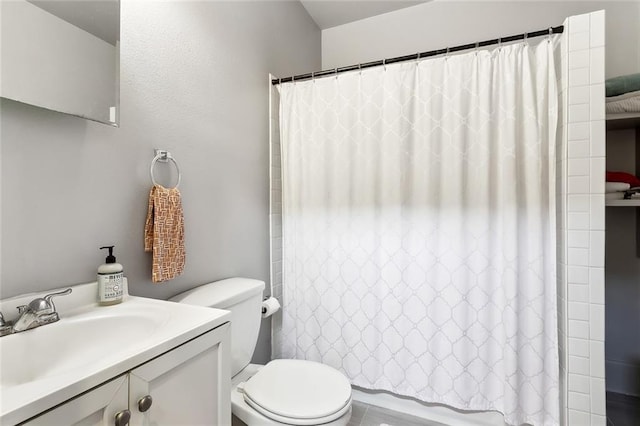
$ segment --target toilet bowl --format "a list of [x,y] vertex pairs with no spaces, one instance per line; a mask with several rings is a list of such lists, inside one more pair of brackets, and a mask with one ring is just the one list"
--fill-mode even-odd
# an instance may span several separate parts
[[231,359],[232,372],[231,401],[233,415],[249,426],[290,425],[306,426],[311,425],[346,426],[351,416],[351,387],[347,378],[336,369],[320,363],[302,360],[273,360],[263,366],[249,363],[256,345],[260,323],[262,294],[265,282],[243,278],[231,278],[203,285],[180,294],[170,300],[177,302],[229,310],[231,314]]

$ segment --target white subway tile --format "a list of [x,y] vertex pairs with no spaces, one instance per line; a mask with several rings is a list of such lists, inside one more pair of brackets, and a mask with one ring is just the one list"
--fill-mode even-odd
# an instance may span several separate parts
[[591,378],[590,388],[590,409],[591,413],[601,415],[606,415],[606,403],[605,384],[605,380],[601,378]]
[[591,426],[607,426],[607,418],[605,415],[591,414]]
[[589,334],[589,339],[599,341],[604,341],[605,333],[605,316],[604,305],[600,305],[592,304],[590,307]]
[[575,69],[569,69],[569,87],[573,87],[586,85],[590,84],[590,68],[577,68]]
[[604,194],[596,194],[594,195],[590,195],[590,228],[593,230],[605,230],[605,207]]
[[568,25],[569,33],[572,34],[580,32],[588,32],[590,28],[590,14],[582,14],[580,15],[570,16],[568,19]]
[[575,320],[568,320],[568,334],[569,338],[589,339],[589,322],[585,321]]
[[606,170],[606,164],[605,157],[599,157],[595,158],[590,158],[590,192],[593,194],[604,194],[605,190]]
[[599,304],[605,304],[605,290],[604,285],[605,281],[604,274],[604,268],[589,267],[589,277],[590,299],[590,303]]
[[589,159],[585,158],[576,158],[568,160],[568,176],[582,176],[589,175],[589,171],[590,163]]
[[[568,318],[571,319],[587,321],[589,320],[589,304],[581,302],[568,302]],[[588,356],[588,346],[584,347],[586,353],[582,354],[578,353],[574,353],[575,355]],[[587,344],[586,339],[584,342],[586,346]]]
[[[568,127],[568,141],[578,140],[582,140],[589,139],[590,131],[589,122],[581,122],[575,123],[569,122]],[[569,153],[569,157],[571,158],[571,153]]]
[[588,67],[590,66],[590,56],[589,54],[590,50],[587,49],[583,50],[570,52],[568,56],[568,69],[572,69]]
[[594,267],[604,267],[605,263],[605,231],[600,231],[596,230],[594,231],[590,231],[589,261],[589,266]]
[[606,117],[605,112],[605,104],[604,99],[605,97],[604,84],[594,84],[590,86],[590,120],[605,120]]
[[584,394],[570,391],[568,394],[568,408],[588,412],[589,412],[590,408],[590,399],[588,394]]
[[590,13],[590,47],[596,47],[605,46],[605,22],[604,11],[599,11]]
[[567,226],[569,230],[589,230],[589,213],[569,212],[567,222]]
[[568,247],[585,248],[589,247],[589,231],[581,231],[569,230],[568,233]]
[[590,251],[589,249],[572,247],[568,249],[568,264],[574,266],[589,266],[589,255]]
[[[577,32],[569,35],[569,53],[577,50],[588,49],[590,46],[590,36],[589,32]],[[572,81],[569,81],[570,86]]]
[[591,192],[590,187],[590,181],[594,180],[588,176],[570,176],[568,179],[568,194],[587,194]]
[[588,394],[590,390],[590,380],[589,376],[582,375],[578,374],[568,374],[568,384],[567,389],[570,391],[578,392]]
[[590,102],[590,86],[580,86],[578,87],[569,87],[568,92],[568,101],[569,105],[580,104],[584,103],[587,104]]
[[582,194],[572,194],[567,196],[567,204],[568,202],[567,208],[569,212],[575,212],[586,213],[590,211],[590,196]]
[[595,341],[591,340],[590,343],[589,373],[592,377],[605,378],[605,346],[604,342],[600,341]]
[[587,412],[579,411],[570,408],[568,411],[568,426],[586,426],[590,425],[590,414]]
[[590,49],[590,83],[593,84],[604,83],[605,77],[605,51],[604,45],[603,46]]
[[586,158],[590,156],[590,142],[587,138],[587,140],[569,141],[568,144],[568,158]]
[[[569,283],[576,284],[589,284],[589,268],[576,266],[568,266],[568,276],[567,278]],[[583,301],[588,301],[588,297],[585,296],[586,300]]]
[[[584,302],[588,302],[589,296],[589,290],[587,285],[579,284],[574,284],[570,283],[568,286],[568,301]],[[574,336],[577,337],[579,336]]]
[[604,158],[606,155],[606,134],[605,121],[603,120],[590,121],[590,153],[591,157],[600,157]]
[[569,122],[571,123],[589,121],[590,119],[590,104],[576,104],[574,105],[570,105],[568,111],[569,111],[568,118]]
[[568,369],[569,373],[579,374],[584,375],[589,375],[589,359],[584,357],[574,356],[570,355],[568,358]]

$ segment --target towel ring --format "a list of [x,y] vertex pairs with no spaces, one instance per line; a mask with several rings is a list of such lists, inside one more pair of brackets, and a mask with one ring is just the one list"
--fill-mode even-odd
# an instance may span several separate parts
[[171,154],[170,152],[164,150],[156,149],[156,154],[151,163],[150,170],[150,174],[153,185],[159,185],[155,179],[153,170],[155,165],[158,161],[162,162],[166,162],[170,160],[172,161],[176,168],[178,175],[177,181],[176,185],[172,188],[167,189],[173,189],[177,188],[180,184],[181,180],[181,173],[178,164]]

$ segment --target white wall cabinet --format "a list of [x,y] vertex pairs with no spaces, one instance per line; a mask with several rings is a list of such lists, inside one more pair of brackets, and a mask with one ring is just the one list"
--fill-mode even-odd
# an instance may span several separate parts
[[200,425],[231,425],[230,378],[230,324],[226,323],[133,369],[127,373],[111,380],[23,423],[30,426],[125,426]]

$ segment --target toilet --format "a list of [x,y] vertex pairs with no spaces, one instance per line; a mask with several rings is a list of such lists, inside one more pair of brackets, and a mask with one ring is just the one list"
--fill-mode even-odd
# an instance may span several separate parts
[[261,318],[262,295],[265,285],[263,281],[243,278],[231,278],[200,286],[173,297],[172,301],[227,310],[231,312],[231,366],[232,370],[231,397],[233,415],[249,426],[286,425],[311,425],[346,426],[351,416],[351,387],[347,378],[336,369],[320,363],[302,360],[274,360],[263,366],[250,363],[257,341]]

